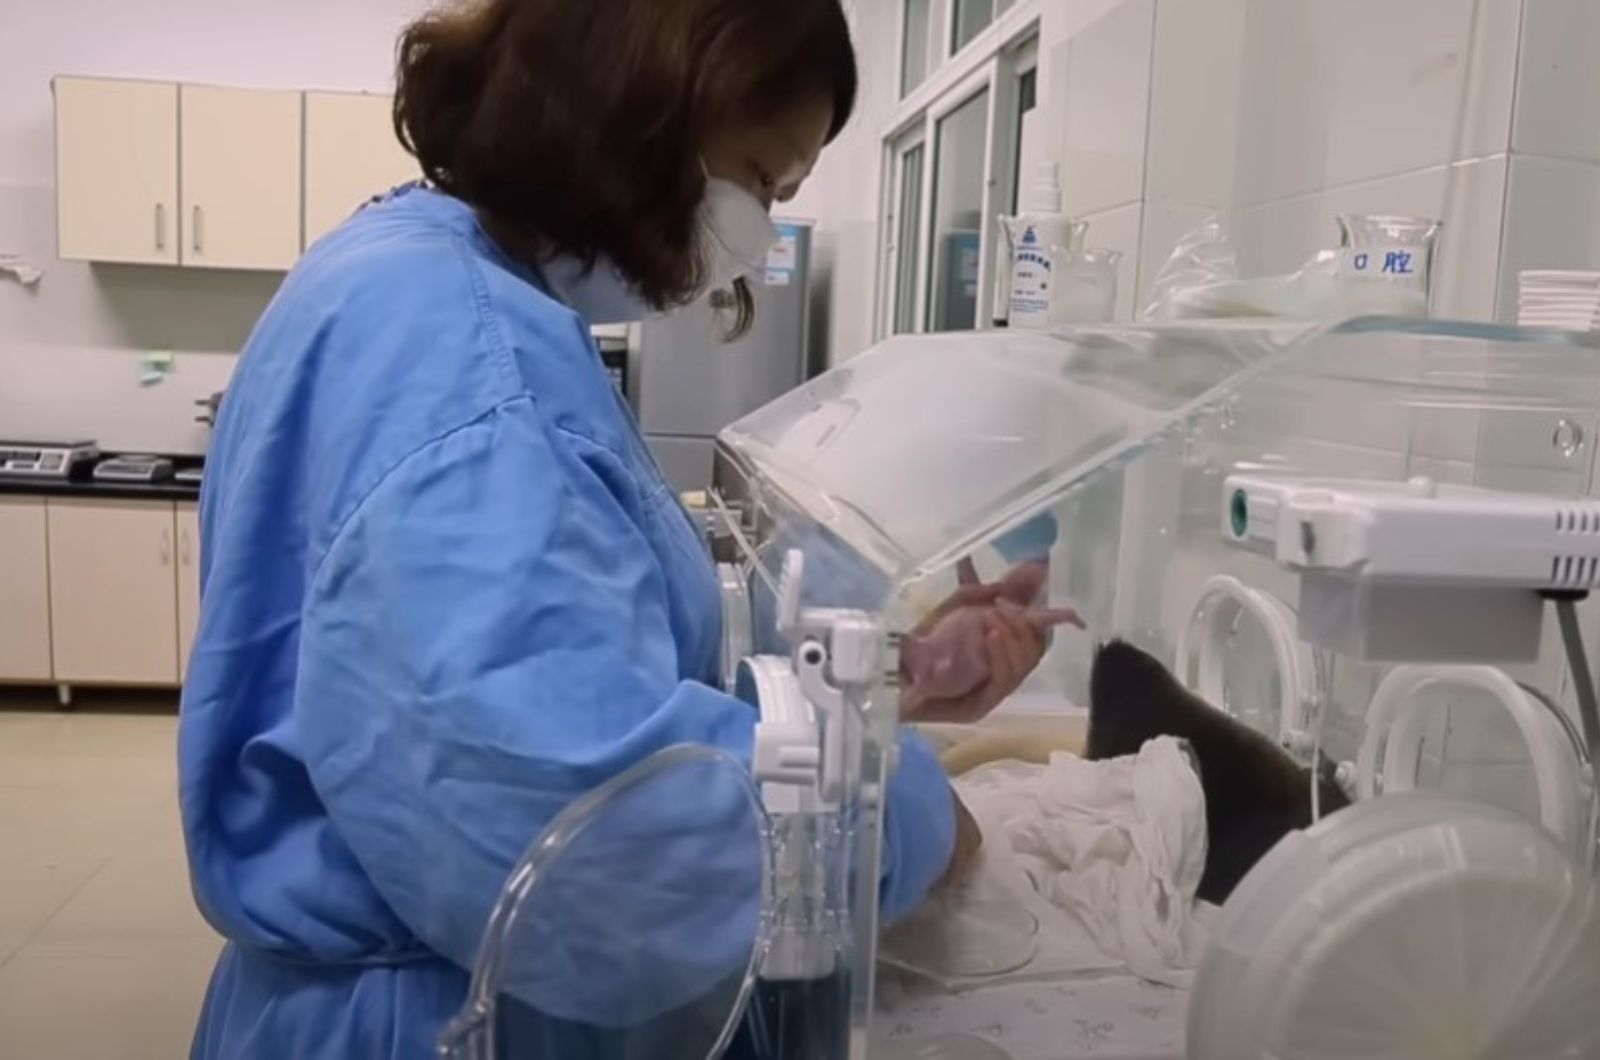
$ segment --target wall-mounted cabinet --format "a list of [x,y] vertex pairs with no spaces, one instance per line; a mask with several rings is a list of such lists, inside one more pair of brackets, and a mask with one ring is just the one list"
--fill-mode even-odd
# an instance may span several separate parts
[[62,259],[240,269],[285,270],[299,255],[301,216],[301,93],[235,89],[122,80],[60,77],[55,80],[57,148],[58,251]]
[[278,271],[290,269],[304,248],[345,219],[367,199],[418,175],[417,165],[395,140],[388,95],[262,90],[96,78],[55,78],[59,255],[85,261]]
[[59,254],[62,258],[122,263],[179,264],[179,90],[176,84],[59,77],[55,82]]
[[183,264],[213,268],[288,270],[299,256],[301,213],[301,93],[183,85],[180,92],[181,132],[181,185],[185,231],[181,254]]
[[304,242],[307,247],[348,218],[360,205],[375,195],[419,176],[418,164],[401,146],[393,130],[391,97],[386,95],[310,92],[305,94],[305,179]]

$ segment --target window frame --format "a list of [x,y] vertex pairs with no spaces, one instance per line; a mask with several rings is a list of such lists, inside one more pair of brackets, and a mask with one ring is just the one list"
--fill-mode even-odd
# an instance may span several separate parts
[[[1015,114],[1021,77],[1029,70],[1039,70],[1039,39],[1046,0],[1017,0],[959,53],[928,74],[922,83],[900,100],[881,139],[879,261],[874,332],[876,340],[893,335],[900,315],[898,281],[899,233],[903,155],[920,142],[924,147],[915,309],[916,333],[928,331],[936,249],[933,228],[934,194],[938,173],[938,123],[987,88],[988,96],[976,327],[988,327],[994,318],[996,240],[1003,238],[998,217],[1006,207],[1015,176],[1021,128]],[[935,21],[950,42],[955,5],[949,0],[935,0]],[[903,59],[905,22],[902,9],[897,55]]]

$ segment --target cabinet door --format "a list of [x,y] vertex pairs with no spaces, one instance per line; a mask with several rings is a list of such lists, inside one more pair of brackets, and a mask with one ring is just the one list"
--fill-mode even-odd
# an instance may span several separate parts
[[50,500],[47,506],[54,676],[58,682],[177,684],[177,608],[173,506],[169,503]]
[[179,680],[184,680],[187,674],[191,649],[198,628],[200,605],[199,576],[199,522],[197,505],[185,502],[178,504],[176,509],[177,555],[177,603],[179,666]]
[[301,218],[301,98],[300,93],[184,85],[181,90],[181,164],[184,233],[182,259],[185,265],[221,268],[287,270],[299,255]]
[[0,681],[48,681],[52,680],[45,503],[38,499],[0,497],[0,603]]
[[367,199],[421,175],[417,164],[399,143],[392,124],[392,98],[388,96],[312,92],[305,95],[305,243],[307,247],[345,220]]
[[179,261],[178,174],[178,88],[176,84],[59,77],[54,82],[56,131],[58,253],[64,259],[133,263],[175,264]]

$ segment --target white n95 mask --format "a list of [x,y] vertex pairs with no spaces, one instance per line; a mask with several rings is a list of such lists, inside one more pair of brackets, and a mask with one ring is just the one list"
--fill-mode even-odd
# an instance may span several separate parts
[[705,256],[707,290],[725,288],[739,277],[764,270],[767,256],[780,240],[780,233],[760,201],[737,183],[708,175],[705,199],[701,208],[702,252]]

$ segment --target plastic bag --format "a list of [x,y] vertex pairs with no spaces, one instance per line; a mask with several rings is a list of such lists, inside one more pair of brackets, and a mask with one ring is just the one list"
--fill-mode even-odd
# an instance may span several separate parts
[[1150,303],[1140,313],[1141,321],[1240,317],[1255,318],[1326,319],[1343,315],[1338,282],[1339,253],[1333,250],[1320,251],[1295,273],[1249,279],[1240,278],[1238,263],[1223,220],[1215,213],[1181,239],[1154,281]]

